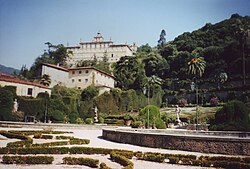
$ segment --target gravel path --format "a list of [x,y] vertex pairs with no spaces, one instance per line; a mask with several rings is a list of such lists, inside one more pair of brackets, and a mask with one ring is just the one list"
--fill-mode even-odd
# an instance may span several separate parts
[[[101,138],[102,130],[90,130],[68,129],[70,130],[64,129],[56,129],[62,131],[71,131],[74,133],[68,134],[64,134],[62,135],[73,136],[77,138],[81,138],[90,139],[90,144],[86,145],[80,145],[87,147],[94,147],[119,149],[135,151],[150,152],[170,153],[173,154],[192,154],[200,156],[205,154],[195,152],[191,152],[171,150],[143,147],[133,145],[117,143],[108,141]],[[39,169],[47,169],[72,168],[76,169],[81,168],[90,168],[88,167],[76,165],[72,166],[60,164],[62,163],[62,158],[69,155],[53,155],[55,159],[52,165],[5,165],[0,162],[0,168],[3,169],[34,169],[32,168]],[[169,163],[159,163],[144,161],[133,159],[134,167],[136,169],[153,169],[151,168],[160,169],[201,169],[202,167],[185,166],[168,164]],[[71,155],[69,156],[76,157],[88,157],[98,159],[102,162],[104,162],[109,166],[115,169],[119,169],[122,167],[118,164],[113,162],[109,159],[109,155]],[[0,140],[0,147],[5,147],[8,142],[12,142],[18,139],[8,139],[6,140]],[[0,128],[0,130],[17,130],[16,128]],[[33,130],[32,128],[18,128],[18,130]],[[41,143],[44,141],[39,140],[39,143]],[[47,140],[44,142],[48,142]]]

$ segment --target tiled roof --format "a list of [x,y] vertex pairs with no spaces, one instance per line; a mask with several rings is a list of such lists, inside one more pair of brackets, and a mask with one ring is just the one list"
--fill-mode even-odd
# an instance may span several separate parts
[[54,68],[59,70],[68,71],[66,72],[70,71],[66,68],[59,66],[51,64],[45,63],[43,63],[43,65]]
[[2,81],[21,84],[31,85],[43,88],[49,88],[41,84],[33,82],[31,82],[19,79],[16,77],[12,75],[6,74],[2,74],[1,72],[0,77],[0,81]]

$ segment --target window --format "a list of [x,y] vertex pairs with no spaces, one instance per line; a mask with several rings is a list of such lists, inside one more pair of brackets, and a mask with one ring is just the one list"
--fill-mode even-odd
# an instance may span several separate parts
[[32,88],[28,88],[28,93],[26,94],[31,95],[32,95]]
[[78,87],[78,89],[81,89],[81,87]]
[[111,54],[111,57],[113,57],[113,54]]
[[72,79],[72,83],[74,83],[74,81],[76,80]]
[[89,82],[88,81],[88,79],[85,79],[85,83]]
[[78,79],[79,82],[81,82],[81,79]]
[[81,72],[83,71],[79,71],[79,74],[83,73]]
[[75,74],[75,71],[72,71],[72,74]]
[[84,72],[87,74],[90,72],[87,70]]

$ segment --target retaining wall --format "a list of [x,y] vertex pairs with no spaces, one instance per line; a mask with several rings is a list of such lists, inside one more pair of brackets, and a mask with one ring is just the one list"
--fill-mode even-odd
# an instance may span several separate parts
[[186,135],[178,133],[176,135],[172,133],[168,134],[169,133],[155,133],[151,132],[151,133],[136,130],[132,131],[121,130],[111,129],[103,129],[103,135],[102,133],[103,138],[112,141],[142,146],[160,148],[179,150],[198,152],[207,153],[224,154],[231,155],[245,155],[250,156],[250,141],[249,137],[247,138],[243,138],[223,136],[199,135],[192,135],[190,134]]

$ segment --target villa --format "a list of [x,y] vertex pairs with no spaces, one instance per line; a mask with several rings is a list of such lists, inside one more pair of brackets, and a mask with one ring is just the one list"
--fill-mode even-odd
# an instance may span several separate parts
[[98,61],[102,61],[105,55],[108,63],[113,63],[119,61],[119,59],[123,56],[131,56],[136,52],[137,48],[135,44],[131,45],[125,44],[114,44],[110,37],[110,41],[105,41],[103,37],[100,33],[97,33],[97,36],[95,36],[92,42],[82,42],[82,41],[76,46],[67,47],[67,51],[69,52],[69,58],[67,58],[66,62],[69,67],[74,67],[79,63],[82,61],[87,60],[92,60],[96,59]]

